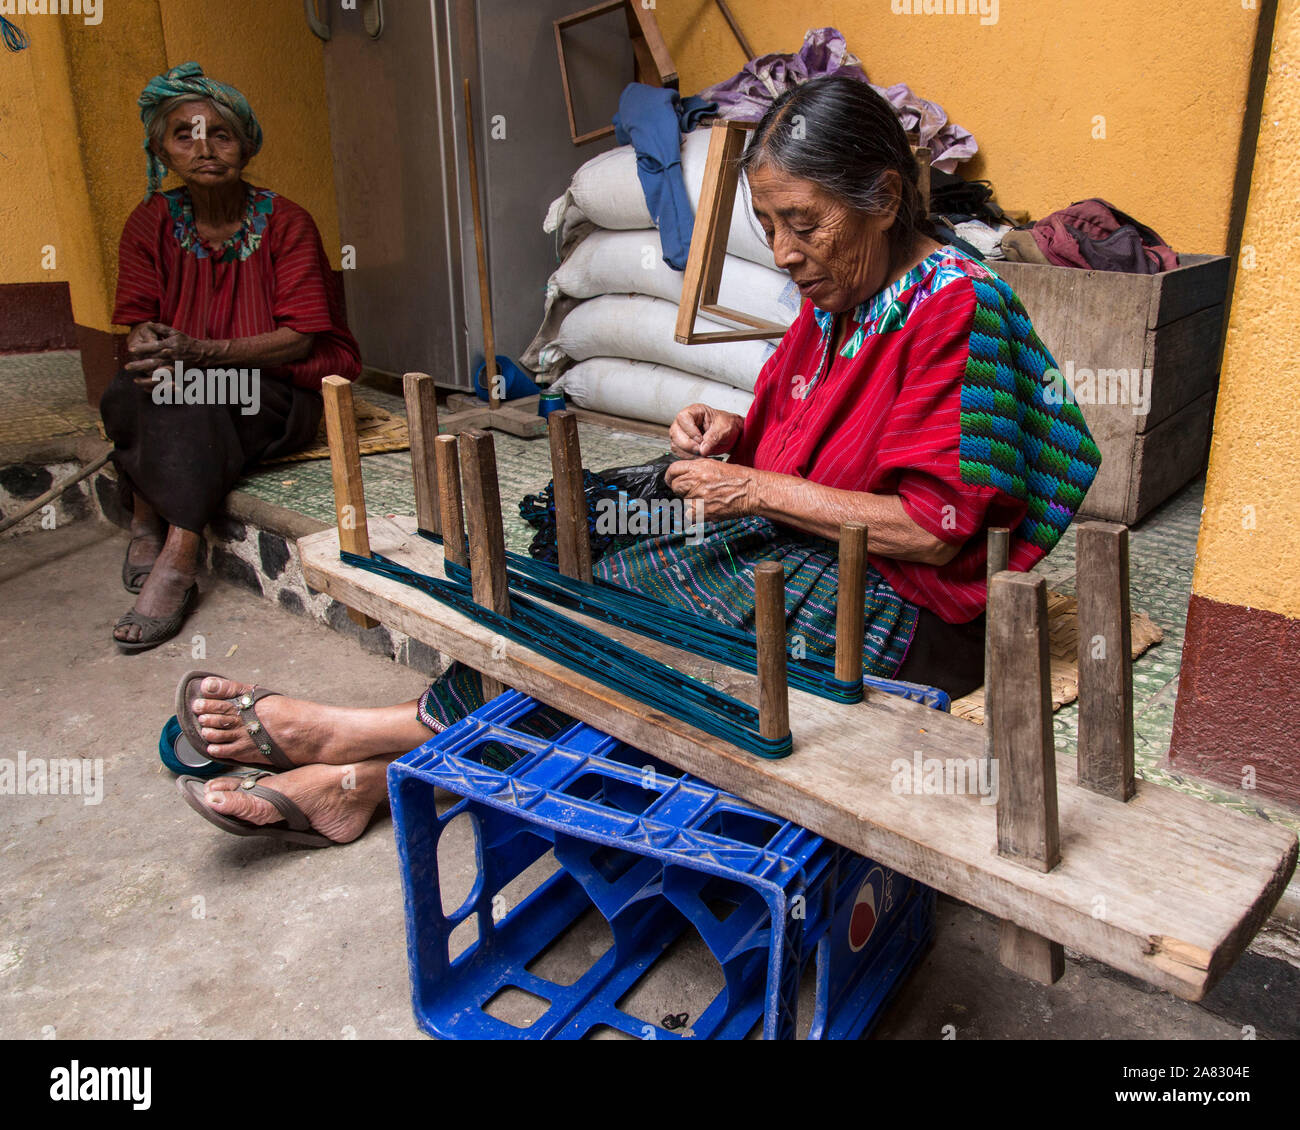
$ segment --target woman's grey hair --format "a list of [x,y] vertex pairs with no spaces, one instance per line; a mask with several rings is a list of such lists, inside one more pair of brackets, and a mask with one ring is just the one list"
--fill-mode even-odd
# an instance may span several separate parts
[[917,235],[927,230],[927,209],[918,189],[918,167],[905,133],[893,107],[864,82],[841,74],[816,77],[784,93],[762,117],[739,164],[745,175],[764,165],[818,185],[858,212],[874,216],[887,215],[895,202],[885,175],[891,170],[897,173],[901,187],[896,216],[888,234],[892,248],[900,252],[911,247]]
[[180,106],[188,103],[205,102],[230,130],[239,143],[242,157],[247,159],[254,148],[252,141],[239,118],[232,110],[218,102],[193,94],[184,94],[167,99],[160,104],[148,130],[148,139],[151,150],[158,156],[162,156],[168,121],[173,111]]

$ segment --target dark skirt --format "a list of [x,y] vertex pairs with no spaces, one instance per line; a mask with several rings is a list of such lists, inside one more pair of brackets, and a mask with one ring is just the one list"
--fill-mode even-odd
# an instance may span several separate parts
[[262,460],[288,454],[308,446],[316,437],[324,407],[320,393],[269,378],[261,380],[259,411],[244,416],[239,405],[156,404],[150,388],[135,385],[136,374],[124,370],[118,373],[101,398],[100,409],[108,438],[115,444],[113,460],[123,484],[141,495],[168,524],[198,533],[220,511],[223,501],[240,477]]

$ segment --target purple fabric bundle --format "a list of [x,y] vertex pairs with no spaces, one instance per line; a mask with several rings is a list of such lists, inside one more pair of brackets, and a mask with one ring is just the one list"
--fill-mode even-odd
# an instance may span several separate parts
[[[718,104],[720,116],[729,120],[758,121],[777,98],[788,89],[819,75],[843,73],[864,82],[869,81],[859,59],[849,51],[843,35],[834,27],[807,31],[802,47],[796,54],[772,54],[755,58],[733,77],[700,92],[699,98]],[[962,127],[949,123],[944,108],[915,94],[905,83],[885,88],[870,85],[897,110],[905,130],[919,132],[920,144],[932,148],[932,165],[951,174],[959,162],[972,156],[979,150],[973,136]]]

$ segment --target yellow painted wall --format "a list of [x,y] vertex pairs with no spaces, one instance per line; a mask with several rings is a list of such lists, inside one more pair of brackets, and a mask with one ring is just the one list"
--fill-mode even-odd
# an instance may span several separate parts
[[[289,196],[313,214],[332,262],[338,265],[339,243],[321,43],[307,28],[300,4],[257,0],[114,0],[103,5],[102,23],[90,27],[74,17],[15,17],[32,41],[29,50],[0,57],[0,150],[4,189],[0,196],[0,283],[68,281],[77,323],[107,331],[116,279],[117,244],[125,219],[144,195],[146,183],[142,126],[136,101],[147,79],[165,68],[193,59],[210,75],[243,89],[263,125],[264,150],[249,166],[247,178]],[[56,270],[42,270],[40,248],[56,245]]]
[[1279,10],[1243,239],[1243,254],[1237,277],[1217,407],[1193,592],[1214,600],[1300,618],[1300,415],[1294,388],[1300,375],[1300,319],[1293,267],[1300,258],[1300,234],[1296,219],[1297,184],[1300,177],[1300,0],[1283,0]]
[[[1100,196],[1151,225],[1179,252],[1225,252],[1229,210],[1258,11],[1233,0],[999,0],[996,23],[981,27],[980,16],[893,14],[901,0],[729,0],[729,7],[756,53],[794,52],[810,27],[837,26],[877,86],[905,82],[974,134],[982,155],[961,167],[963,175],[991,179],[1000,204],[1038,217],[1082,198]],[[713,0],[656,0],[657,18],[680,73],[682,93],[691,93],[736,73],[746,59]],[[1092,139],[1094,115],[1106,116],[1106,140]]]
[[64,274],[52,275],[41,268],[42,247],[59,244],[59,228],[55,213],[51,177],[44,147],[40,103],[34,96],[35,82],[31,69],[31,50],[16,54],[0,53],[0,187],[0,282],[37,282],[66,278]]

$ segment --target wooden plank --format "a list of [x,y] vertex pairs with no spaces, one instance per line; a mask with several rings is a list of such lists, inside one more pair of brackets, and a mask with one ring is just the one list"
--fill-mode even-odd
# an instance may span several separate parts
[[463,509],[457,436],[441,435],[435,438],[434,451],[440,488],[439,493],[439,510],[446,557],[453,563],[463,566],[468,566],[467,546],[463,522]]
[[762,561],[754,567],[760,730],[761,737],[774,740],[783,738],[791,734],[788,704],[785,586],[784,568],[778,561]]
[[430,375],[412,372],[404,374],[403,382],[407,415],[417,520],[423,528],[438,534],[442,533],[439,506],[438,469],[434,456],[434,441],[439,433],[436,387]]
[[1053,984],[1063,976],[1065,967],[1065,958],[1063,946],[1040,935],[1024,929],[1005,919],[999,924],[999,959],[1002,965],[1030,979],[1043,984]]
[[592,559],[589,535],[587,499],[584,488],[583,473],[576,417],[566,411],[556,411],[547,418],[550,432],[550,448],[557,531],[558,568],[562,574],[588,583],[592,582]]
[[988,714],[994,727],[994,764],[998,767],[997,840],[999,854],[1041,871],[1051,871],[1061,860],[1054,743],[1052,724],[1046,605],[1046,579],[1040,574],[1005,572],[996,575],[990,587],[988,606],[992,646],[991,665],[999,690]]
[[1150,431],[1188,404],[1218,387],[1224,308],[1219,306],[1204,309],[1149,333],[1144,368],[1151,371],[1148,411],[1136,418],[1138,433]]
[[1179,255],[1180,266],[1176,270],[1151,276],[1157,287],[1152,304],[1149,324],[1151,328],[1161,327],[1209,307],[1223,307],[1227,300],[1232,261],[1228,256],[1199,254]]
[[675,89],[678,85],[678,74],[675,64],[654,14],[653,5],[644,3],[640,0],[627,0],[630,24],[637,29],[638,35],[633,38],[634,48],[640,40],[650,62],[643,64],[644,73],[654,77],[642,80],[652,84]]
[[1124,524],[1133,525],[1203,472],[1207,464],[1217,392],[1209,392],[1139,438],[1132,455],[1132,494]]
[[[991,618],[986,613],[985,654],[984,666],[985,740],[985,760],[991,763],[994,758],[992,704],[995,691],[993,685],[994,666],[992,660]],[[994,576],[1008,569],[1010,530],[1002,527],[989,528],[987,536],[986,593],[991,592]]]
[[[458,439],[473,597],[478,604],[508,618],[510,609],[499,487],[494,444],[490,433],[472,430],[463,433]],[[506,685],[484,673],[483,684],[485,698],[490,700],[503,692]]]
[[[771,762],[756,758],[676,718],[627,698],[519,645],[495,649],[491,630],[406,586],[339,563],[337,533],[330,529],[298,541],[306,583],[344,602],[380,616],[391,626],[713,784],[909,876],[1182,997],[1199,1001],[1243,950],[1277,901],[1295,867],[1296,837],[1286,829],[1141,780],[1134,800],[1122,806],[1076,785],[1072,757],[1060,755],[1059,809],[1066,857],[1046,875],[996,855],[996,813],[973,791],[895,791],[900,768],[930,759],[978,764],[983,754],[980,727],[893,696],[870,692],[862,705],[837,704],[791,688],[788,709],[799,747],[791,757]],[[442,576],[441,549],[413,533],[414,521],[374,518],[370,526],[375,550],[423,573]],[[719,665],[698,659],[681,667],[706,676]],[[664,648],[644,639],[639,650],[660,655]],[[1151,874],[1152,859],[1162,864],[1158,878]]]
[[1135,794],[1134,743],[1128,529],[1112,523],[1087,522],[1077,525],[1076,556],[1076,590],[1078,601],[1078,661],[1079,667],[1078,784],[1120,801],[1127,801]]
[[764,336],[781,337],[788,331],[789,327],[714,303],[701,303],[700,312],[714,318],[733,322],[740,325],[767,331]]
[[844,682],[861,681],[863,672],[863,651],[865,624],[865,592],[868,545],[868,528],[858,521],[841,525],[839,538],[835,654],[835,677]]
[[485,360],[484,386],[488,393],[490,411],[494,413],[501,407],[501,391],[496,358],[490,283],[485,243],[485,232],[482,209],[470,79],[465,78],[463,85],[470,192],[477,261],[477,270]]
[[[337,375],[329,375],[323,379],[322,388],[339,542],[342,549],[363,556],[370,555],[367,519],[352,387],[351,382]],[[349,606],[347,612],[350,619],[363,629],[374,628],[378,622]]]
[[[985,711],[992,728],[992,766],[1000,770],[996,785],[998,854],[1047,872],[1061,861],[1052,723],[1045,579],[1040,575],[998,571],[990,582],[988,608],[989,677],[1000,689]],[[1006,919],[1000,923],[999,958],[1005,966],[1042,983],[1052,984],[1064,974],[1063,945]],[[1003,556],[1003,539],[990,539],[995,557]]]

